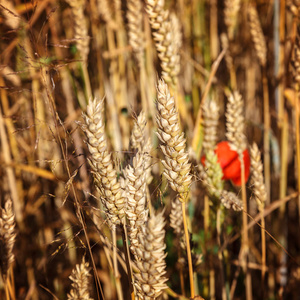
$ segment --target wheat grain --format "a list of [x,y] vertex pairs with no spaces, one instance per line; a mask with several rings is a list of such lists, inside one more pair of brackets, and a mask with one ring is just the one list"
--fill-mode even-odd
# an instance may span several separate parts
[[89,291],[89,276],[90,278],[89,269],[89,263],[85,261],[84,257],[81,264],[77,264],[75,269],[72,270],[72,273],[70,277],[69,277],[73,283],[72,282],[72,287],[73,287],[68,295],[68,300],[92,300],[92,298],[90,298]]
[[261,65],[261,66],[265,67],[266,63],[267,48],[265,39],[256,9],[252,6],[250,6],[248,10],[249,21],[250,27],[250,31],[254,45],[256,52],[256,54],[258,58]]
[[165,158],[166,159],[161,161],[164,166],[164,174],[173,190],[178,193],[181,201],[186,201],[187,195],[192,178],[190,174],[190,169],[191,165],[188,160],[188,154],[186,151],[186,141],[184,137],[184,133],[181,130],[179,124],[179,116],[175,105],[175,101],[173,97],[171,97],[167,84],[162,80],[160,80],[157,87],[157,115],[156,119],[158,127],[158,131],[157,134],[159,138],[164,145],[160,146]]
[[85,122],[82,128],[86,134],[88,148],[91,155],[89,162],[92,169],[96,186],[100,194],[100,198],[104,207],[106,208],[108,216],[112,223],[113,224],[119,224],[125,215],[124,208],[125,202],[122,193],[120,185],[117,178],[117,173],[114,167],[111,155],[107,148],[107,142],[104,125],[103,112],[104,100],[99,101],[96,98],[88,103],[86,114],[82,114]]
[[150,300],[155,299],[160,296],[163,290],[167,288],[166,282],[167,278],[165,277],[166,271],[166,264],[165,260],[166,254],[164,251],[166,247],[164,242],[165,234],[164,225],[165,227],[165,221],[163,216],[163,212],[156,214],[152,213],[146,225],[142,229],[142,233],[139,234],[139,246],[136,250],[135,258],[135,262],[139,272],[134,274],[135,280],[135,285],[139,299]]
[[1,209],[2,213],[2,217],[0,219],[0,262],[1,272],[4,279],[5,280],[9,269],[14,260],[13,248],[15,243],[16,236],[15,229],[15,215],[13,211],[12,202],[9,198],[5,203],[4,208],[5,209]]

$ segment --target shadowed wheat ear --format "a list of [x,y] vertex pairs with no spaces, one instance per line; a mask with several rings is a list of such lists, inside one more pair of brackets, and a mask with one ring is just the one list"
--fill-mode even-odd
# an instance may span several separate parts
[[84,257],[81,264],[77,264],[75,269],[72,270],[72,273],[70,277],[69,277],[73,283],[72,282],[72,287],[73,287],[68,295],[68,300],[92,300],[92,298],[90,298],[89,291],[89,285],[90,287],[89,280],[90,275],[89,272],[89,263],[85,261]]
[[147,220],[148,212],[145,207],[146,205],[146,183],[145,160],[145,154],[139,151],[138,152],[133,159],[132,166],[128,165],[124,171],[125,180],[125,184],[124,188],[126,200],[126,215],[129,222],[128,231],[129,239],[131,244],[130,248],[133,253],[135,253],[135,249],[139,246],[138,235],[141,231],[141,229],[145,224]]
[[267,199],[267,194],[264,182],[263,173],[263,165],[262,165],[260,152],[258,148],[256,143],[254,143],[250,149],[251,163],[251,170],[252,176],[251,180],[252,190],[255,196],[259,211],[261,211],[264,209],[265,203]]
[[5,281],[9,269],[14,260],[13,248],[14,246],[16,236],[15,229],[15,217],[12,206],[12,202],[10,199],[5,202],[4,209],[1,209],[2,213],[0,220],[0,261],[1,273]]
[[169,15],[169,11],[164,9],[165,0],[146,0],[146,10],[149,16],[150,24],[153,30],[153,38],[156,44],[156,47],[161,64],[162,70],[162,76],[165,81],[169,83],[176,83],[177,79],[180,69],[180,59],[179,50],[181,46],[182,42],[182,37],[179,22],[177,18],[174,14]]
[[224,17],[224,23],[226,24],[227,28],[228,36],[230,40],[232,40],[234,36],[234,30],[235,30],[238,18],[238,14],[241,5],[240,0],[225,0]]
[[148,136],[146,128],[147,121],[146,120],[146,115],[144,111],[141,111],[137,119],[134,123],[133,129],[131,133],[130,142],[130,147],[132,150],[136,150],[141,152],[144,153],[144,169],[146,173],[146,184],[150,184],[153,178],[151,174],[151,167],[152,167],[151,163],[152,159],[150,154],[152,149],[151,139]]
[[203,106],[203,113],[204,123],[203,121],[204,128],[204,132],[203,149],[205,153],[209,151],[210,150],[214,150],[216,144],[217,138],[217,131],[219,115],[219,108],[217,103],[213,100],[210,101],[206,100]]
[[127,3],[127,15],[128,25],[129,33],[128,31],[129,39],[129,43],[132,48],[137,60],[140,67],[143,62],[144,42],[144,35],[142,26],[143,24],[143,8],[141,0],[128,0]]
[[138,234],[139,242],[139,246],[136,250],[135,257],[135,262],[139,272],[134,273],[135,283],[138,299],[150,300],[155,299],[160,296],[163,290],[167,288],[166,282],[167,278],[165,277],[166,271],[166,264],[165,259],[166,255],[165,250],[166,246],[164,242],[165,234],[164,225],[165,227],[165,221],[163,216],[163,212],[156,214],[152,213],[146,225],[142,227],[142,233]]
[[249,21],[250,27],[250,31],[258,59],[262,67],[265,67],[266,63],[267,48],[265,39],[256,9],[252,6],[249,6],[248,11]]
[[85,0],[66,0],[66,1],[71,7],[73,16],[74,26],[75,35],[74,38],[76,41],[76,45],[79,52],[82,60],[86,63],[89,52],[89,41],[87,24],[85,19],[84,12]]
[[104,100],[99,101],[95,98],[94,100],[90,100],[86,112],[83,116],[85,122],[82,126],[83,131],[86,133],[88,149],[91,155],[89,162],[93,172],[96,187],[100,194],[101,201],[106,210],[109,220],[114,224],[120,224],[120,223],[125,215],[124,207],[125,203],[122,193],[120,185],[117,178],[117,173],[114,167],[111,154],[108,150],[105,132],[103,112],[104,106]]
[[186,151],[186,141],[184,137],[184,133],[181,130],[179,124],[179,116],[175,105],[175,101],[173,97],[171,97],[168,86],[163,80],[159,80],[157,88],[157,114],[156,119],[158,127],[158,131],[157,134],[160,140],[164,145],[160,146],[165,158],[162,162],[164,169],[164,174],[173,190],[179,194],[180,201],[185,202],[187,201],[187,196],[192,178],[190,171],[191,165],[188,160],[188,154]]
[[224,191],[221,192],[220,200],[224,207],[228,209],[232,209],[235,211],[242,211],[243,209],[243,204],[242,202],[235,193],[224,190]]
[[174,230],[175,234],[179,236],[182,234],[183,230],[183,225],[182,208],[181,201],[180,201],[177,196],[176,198],[171,204],[171,210],[169,218],[170,218],[170,225]]
[[241,96],[239,92],[235,91],[229,96],[228,101],[226,115],[226,125],[227,129],[226,136],[230,143],[231,148],[236,151],[241,155],[247,146],[247,140],[244,131],[245,126],[243,113],[244,103]]

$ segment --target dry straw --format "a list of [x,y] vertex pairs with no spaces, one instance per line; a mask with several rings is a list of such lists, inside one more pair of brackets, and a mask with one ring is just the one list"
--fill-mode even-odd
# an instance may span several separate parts
[[139,234],[139,246],[136,250],[135,258],[135,262],[139,272],[134,273],[135,283],[138,299],[148,300],[155,299],[160,296],[163,290],[167,288],[166,282],[167,278],[165,277],[166,271],[166,264],[165,259],[166,255],[165,250],[166,246],[164,242],[165,234],[164,225],[165,227],[165,221],[163,216],[163,212],[156,214],[152,213],[146,225],[142,227],[142,233]]
[[85,122],[82,128],[86,134],[88,148],[91,155],[89,162],[93,172],[96,187],[100,194],[100,198],[104,207],[106,208],[107,214],[112,224],[120,224],[120,222],[123,218],[125,214],[124,208],[125,202],[122,193],[120,185],[117,178],[117,173],[114,167],[111,154],[108,150],[108,146],[105,131],[103,114],[104,104],[104,100],[99,101],[96,98],[88,103],[86,114],[82,114]]
[[266,63],[267,48],[265,39],[259,19],[257,11],[252,5],[248,9],[249,22],[250,26],[250,30],[257,56],[262,67],[265,67]]
[[162,162],[164,169],[164,174],[168,181],[172,189],[180,195],[180,201],[187,201],[187,196],[192,178],[190,171],[191,165],[188,160],[188,154],[185,149],[186,147],[186,141],[184,137],[184,133],[181,130],[179,124],[179,116],[175,105],[175,101],[173,97],[171,97],[167,84],[162,80],[160,80],[157,87],[157,116],[156,118],[158,127],[158,131],[157,135],[162,143],[161,148],[165,158]]
[[4,209],[2,209],[2,215],[0,219],[0,262],[1,272],[4,279],[6,278],[9,269],[14,260],[13,247],[14,247],[16,235],[15,230],[15,217],[12,206],[12,202],[10,199],[5,202]]
[[89,291],[89,285],[90,287],[89,280],[90,275],[89,272],[89,263],[85,261],[84,257],[81,264],[77,264],[75,269],[72,270],[72,273],[70,277],[69,277],[72,282],[72,287],[73,287],[68,295],[68,300],[92,300],[92,298],[90,298]]

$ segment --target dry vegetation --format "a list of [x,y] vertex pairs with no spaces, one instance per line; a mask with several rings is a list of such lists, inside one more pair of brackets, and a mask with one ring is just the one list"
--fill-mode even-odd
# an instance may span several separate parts
[[0,0],[0,299],[88,299],[244,299],[298,299],[300,282],[300,194],[300,127],[299,123],[300,59],[300,40],[299,1],[159,0],[61,0],[42,0],[36,1]]

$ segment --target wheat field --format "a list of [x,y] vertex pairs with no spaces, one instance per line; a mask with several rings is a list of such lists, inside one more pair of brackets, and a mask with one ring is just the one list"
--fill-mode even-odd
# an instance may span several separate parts
[[296,0],[251,1],[231,0],[61,0],[0,0],[0,287],[0,299],[10,300],[67,299],[145,300],[160,299],[271,299],[299,299],[300,275],[300,115],[299,105],[300,79],[300,2]]

